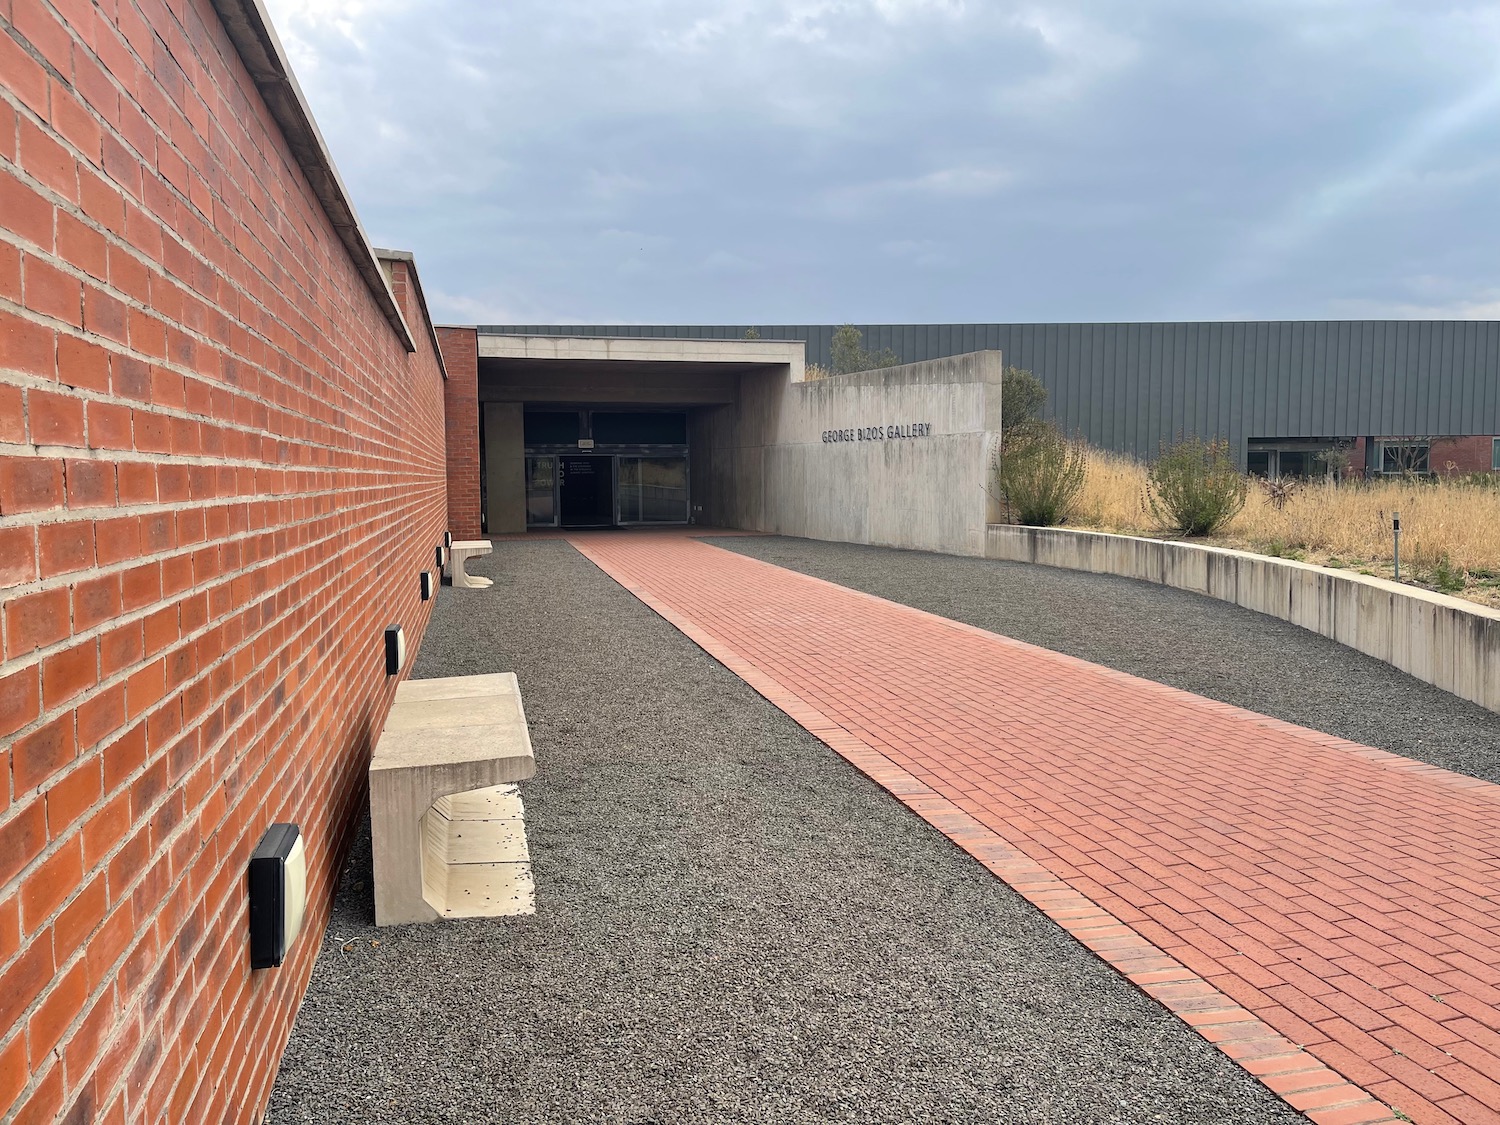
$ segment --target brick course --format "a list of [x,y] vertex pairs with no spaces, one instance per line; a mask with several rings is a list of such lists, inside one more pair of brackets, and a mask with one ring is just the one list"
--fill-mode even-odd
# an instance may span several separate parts
[[[416,580],[447,523],[443,377],[424,332],[410,354],[369,291],[207,0],[124,0],[96,6],[49,0],[0,0],[0,911],[0,1120],[258,1121],[306,982],[363,791],[365,764],[395,689],[383,672],[381,628],[402,621],[414,652],[427,620]],[[245,862],[272,820],[298,821],[309,844],[309,910],[301,940],[282,969],[250,973],[246,947]],[[405,262],[388,265],[410,325],[421,324]]]

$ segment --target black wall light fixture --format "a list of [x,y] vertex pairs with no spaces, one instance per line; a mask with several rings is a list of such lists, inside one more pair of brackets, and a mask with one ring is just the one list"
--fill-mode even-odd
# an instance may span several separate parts
[[451,547],[453,543],[453,537],[451,531],[445,531],[444,536],[444,547]]
[[433,575],[431,571],[422,571],[420,577],[421,600],[424,601],[430,600],[434,591],[434,586]]
[[402,625],[391,625],[386,627],[384,634],[386,670],[387,675],[396,675],[403,669],[405,657],[405,640]]
[[435,559],[437,567],[441,571],[446,565],[447,548],[443,546],[437,546],[435,549]]
[[306,904],[306,856],[304,843],[298,825],[289,823],[274,823],[266,831],[251,857],[248,871],[249,921],[252,969],[280,967],[300,930]]

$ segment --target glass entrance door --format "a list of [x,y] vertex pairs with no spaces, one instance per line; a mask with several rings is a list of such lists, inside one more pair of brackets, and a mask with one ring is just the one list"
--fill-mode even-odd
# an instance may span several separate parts
[[528,527],[547,527],[556,526],[558,522],[557,483],[557,458],[553,456],[528,456],[526,460],[526,521]]
[[689,514],[688,465],[686,456],[670,456],[656,457],[622,455],[617,458],[617,521],[621,524],[641,524],[688,523]]
[[607,455],[586,454],[570,455],[558,457],[558,506],[559,522],[562,527],[610,527],[615,521],[615,507],[613,503],[614,459]]

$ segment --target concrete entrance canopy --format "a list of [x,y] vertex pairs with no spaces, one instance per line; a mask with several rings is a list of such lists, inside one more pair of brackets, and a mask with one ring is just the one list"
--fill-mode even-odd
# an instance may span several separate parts
[[[687,414],[688,430],[684,447],[670,451],[699,461],[688,474],[692,494],[688,516],[693,522],[712,523],[725,517],[711,512],[708,485],[711,459],[709,415],[737,405],[743,378],[758,377],[780,385],[805,378],[805,345],[800,341],[698,341],[694,340],[478,336],[478,396],[482,417],[485,525],[489,535],[526,531],[528,471],[525,415],[528,408],[638,411],[653,408]],[[591,430],[585,445],[577,453],[615,454],[624,450],[593,446]]]
[[[490,335],[479,331],[472,351],[482,431],[485,534],[517,533],[531,525],[675,522],[972,554],[982,553],[984,528],[989,515],[988,468],[999,428],[1001,353],[984,352],[808,381],[802,341]],[[656,427],[641,414],[658,413],[677,417]],[[570,513],[591,512],[596,518],[570,520]]]

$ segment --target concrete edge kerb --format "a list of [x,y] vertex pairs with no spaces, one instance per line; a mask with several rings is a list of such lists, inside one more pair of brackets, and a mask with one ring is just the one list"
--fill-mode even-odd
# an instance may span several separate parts
[[1500,612],[1463,600],[1373,577],[1225,548],[1081,530],[990,524],[986,534],[986,557],[1002,561],[1023,562],[1138,579],[1226,601],[1308,629],[1489,710],[1500,712]]

